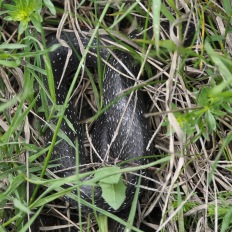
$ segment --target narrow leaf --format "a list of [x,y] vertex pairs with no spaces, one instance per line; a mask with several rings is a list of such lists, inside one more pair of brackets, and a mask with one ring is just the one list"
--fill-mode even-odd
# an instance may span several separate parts
[[15,207],[19,209],[25,213],[31,213],[31,211],[29,210],[30,209],[25,206],[25,204],[24,206],[22,202],[15,198],[13,201]]
[[231,225],[232,215],[232,207],[230,207],[227,213],[224,217],[222,222],[221,231],[219,232],[223,232],[227,231],[227,228],[228,230],[230,223]]

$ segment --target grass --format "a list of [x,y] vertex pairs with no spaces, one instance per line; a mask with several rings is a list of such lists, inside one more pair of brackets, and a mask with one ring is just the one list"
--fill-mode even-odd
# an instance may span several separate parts
[[[231,179],[231,112],[231,94],[232,71],[231,58],[232,49],[231,36],[232,28],[231,23],[232,7],[229,0],[219,1],[166,1],[154,1],[154,5],[141,1],[135,1],[130,4],[122,1],[114,4],[109,2],[89,3],[83,0],[76,10],[69,0],[64,7],[69,13],[63,24],[61,17],[65,15],[63,6],[54,2],[56,8],[43,6],[40,11],[37,5],[35,11],[28,12],[31,21],[38,14],[42,16],[42,24],[35,20],[27,25],[25,20],[18,33],[19,22],[13,18],[6,20],[5,5],[2,5],[0,16],[1,25],[0,64],[0,215],[0,231],[26,231],[38,214],[42,213],[48,218],[51,214],[70,225],[78,231],[91,231],[91,227],[96,227],[93,218],[79,216],[82,224],[77,223],[78,213],[76,209],[68,208],[63,196],[68,194],[76,199],[82,201],[69,192],[77,187],[66,189],[61,187],[64,183],[77,181],[75,176],[54,180],[54,174],[47,170],[49,157],[56,142],[55,135],[50,147],[44,149],[40,126],[36,125],[41,121],[36,108],[32,85],[40,80],[40,74],[50,75],[49,93],[43,88],[44,95],[55,101],[54,87],[49,64],[44,71],[41,65],[41,57],[48,59],[47,52],[51,48],[45,49],[44,31],[62,30],[72,25],[93,29],[92,38],[99,35],[103,29],[116,40],[114,45],[128,51],[136,57],[141,68],[138,76],[143,76],[145,70],[149,79],[139,81],[137,86],[121,94],[128,94],[139,88],[147,92],[150,99],[148,117],[152,124],[153,134],[151,141],[156,147],[155,162],[147,166],[151,173],[148,187],[141,185],[140,206],[136,205],[137,201],[135,197],[129,220],[124,222],[117,216],[90,205],[95,211],[119,221],[131,228],[134,220],[136,225],[142,225],[134,231],[231,231],[232,223],[231,202],[232,196]],[[58,108],[60,112],[58,126],[63,118],[65,108],[74,92],[74,102],[85,98],[96,114],[86,122],[88,126],[103,112],[109,108],[102,108],[102,78],[105,70],[99,66],[97,79],[93,73],[90,79],[80,70],[88,50],[85,50],[72,82],[63,108]],[[191,47],[176,46],[179,40],[171,33],[165,35],[159,27],[154,31],[155,41],[148,38],[145,32],[143,39],[137,40],[118,33],[129,29],[123,25],[134,25],[136,17],[138,25],[159,25],[159,22],[165,20],[175,25],[176,19],[185,18],[196,25],[195,39]],[[33,199],[30,203],[29,181],[34,183],[39,194],[33,195]],[[83,76],[78,93],[74,90],[79,76]],[[29,218],[28,224],[24,221],[24,217]],[[58,229],[63,226],[57,224],[54,228]],[[54,131],[58,134],[59,125]],[[86,147],[92,146],[86,141]],[[45,162],[44,153],[48,154]],[[49,108],[46,115],[49,119]],[[133,167],[126,170],[132,171]],[[58,107],[54,104],[54,110]]]

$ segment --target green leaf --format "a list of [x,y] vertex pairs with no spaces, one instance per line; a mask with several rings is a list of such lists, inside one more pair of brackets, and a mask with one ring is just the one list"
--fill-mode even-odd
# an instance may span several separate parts
[[169,7],[164,4],[166,3],[161,3],[161,11],[164,16],[168,19],[168,21],[172,22],[176,19],[172,16],[174,15],[170,12],[170,8],[167,8]]
[[221,229],[220,232],[224,232],[228,230],[226,229],[228,229],[230,224],[231,224],[232,216],[232,208],[231,206],[227,213],[224,217],[222,223]]
[[230,105],[226,102],[225,101],[222,105],[222,106],[227,112],[232,113],[232,109]]
[[31,211],[23,204],[22,203],[22,202],[15,198],[13,201],[15,207],[26,213],[31,213]]
[[231,1],[232,0],[223,0],[224,11],[225,10],[227,14],[227,15],[231,17],[232,12]]
[[126,195],[126,187],[122,179],[120,179],[120,181],[116,184],[108,184],[100,182],[99,184],[102,190],[102,196],[107,203],[115,210],[119,209],[120,207],[123,203],[125,199]]
[[[58,137],[66,141],[71,147],[75,148],[74,143],[73,145],[73,141],[71,141],[69,137],[66,135],[64,131],[60,130],[59,129],[58,136]],[[50,125],[53,129],[53,131],[56,130],[56,125],[52,124]],[[59,140],[56,142],[60,142],[60,140]]]
[[1,193],[0,194],[0,202],[4,201],[8,195],[10,195],[14,190],[18,188],[19,185],[25,181],[24,175],[23,174],[19,174],[21,175],[16,176],[11,183],[7,190]]
[[3,8],[4,6],[4,9],[7,9],[9,11],[13,11],[17,10],[17,7],[13,5],[9,4],[4,4]]
[[48,7],[49,11],[54,15],[56,15],[56,10],[53,4],[50,0],[44,0],[44,4]]
[[13,18],[11,16],[7,16],[3,18],[5,19],[3,20],[9,21],[13,21]]
[[172,41],[170,40],[163,40],[159,42],[159,46],[168,50],[169,51],[175,51],[177,48],[176,44]]
[[178,12],[178,9],[176,5],[176,2],[172,0],[167,0],[168,4],[170,5],[173,10],[175,10],[175,12]]
[[213,88],[211,91],[213,95],[216,95],[226,88],[232,83],[232,73],[231,73],[229,68],[227,67],[223,61],[223,56],[220,55],[215,51],[213,49],[209,42],[209,41],[206,40],[204,46],[206,51],[215,65],[218,69],[219,72],[224,79],[226,81],[224,81],[217,85],[213,87]]
[[215,118],[211,112],[209,111],[207,111],[205,116],[208,122],[211,129],[212,130],[216,130],[216,122]]
[[6,231],[0,224],[0,232],[6,232]]
[[210,91],[208,87],[202,87],[199,93],[198,98],[198,105],[203,106],[209,105],[208,104],[208,99],[209,91]]
[[26,46],[28,45],[16,43],[7,43],[9,44],[5,43],[0,45],[0,49],[20,49],[28,47]]
[[20,21],[19,28],[18,29],[19,35],[22,35],[23,33],[26,29],[28,25],[26,22],[26,25],[24,21]]
[[1,60],[0,61],[0,65],[2,65],[8,67],[15,68],[13,67],[18,67],[20,65],[20,61],[21,60],[17,59],[15,61]]
[[117,174],[111,175],[115,172],[119,171],[120,169],[120,167],[119,167],[113,166],[115,167],[104,167],[100,169],[98,169],[95,173],[95,177],[96,179],[100,179],[101,184],[102,183],[109,184],[115,184],[119,183],[121,176],[121,174]]
[[40,32],[41,32],[41,25],[39,19],[40,17],[35,14],[32,14],[30,18],[31,18],[32,23],[37,31]]
[[[74,132],[76,133],[76,131],[72,123],[73,122],[69,122],[71,121],[65,116],[64,115],[64,119],[66,123],[67,123],[69,128]],[[62,106],[60,105],[62,108],[63,106],[62,104]]]

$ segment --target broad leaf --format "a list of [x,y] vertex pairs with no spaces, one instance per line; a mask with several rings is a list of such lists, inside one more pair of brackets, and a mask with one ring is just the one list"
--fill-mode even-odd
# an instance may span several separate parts
[[99,184],[102,189],[102,196],[107,203],[115,210],[119,209],[120,207],[123,203],[126,197],[126,187],[122,179],[120,179],[120,181],[116,184],[107,184],[100,182]]
[[97,170],[95,174],[95,177],[97,180],[98,178],[101,183],[110,184],[117,184],[120,180],[121,174],[114,174],[114,173],[119,171],[120,169],[120,167],[113,166],[115,167],[105,167]]

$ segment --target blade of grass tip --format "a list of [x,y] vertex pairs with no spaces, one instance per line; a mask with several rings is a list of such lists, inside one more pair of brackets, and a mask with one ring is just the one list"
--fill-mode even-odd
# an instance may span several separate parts
[[174,22],[175,19],[172,14],[168,9],[162,2],[161,4],[161,9],[160,9],[162,14],[169,20],[167,21]]
[[154,0],[152,5],[153,17],[153,30],[155,42],[156,51],[158,56],[159,56],[159,48],[160,32],[160,14],[161,4],[161,0]]
[[173,9],[177,15],[179,19],[180,15],[179,11],[176,5],[176,2],[172,0],[167,0],[168,4],[172,7],[170,8]]
[[136,212],[137,204],[139,196],[140,187],[141,181],[141,176],[139,176],[139,177],[135,193],[133,200],[132,205],[129,216],[125,230],[125,232],[130,232],[132,230],[135,216]]

